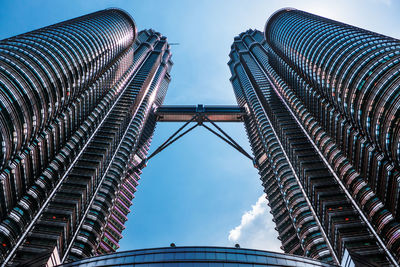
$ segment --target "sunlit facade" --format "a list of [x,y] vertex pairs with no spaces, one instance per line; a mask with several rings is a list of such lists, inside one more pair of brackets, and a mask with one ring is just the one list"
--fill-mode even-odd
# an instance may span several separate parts
[[152,30],[137,32],[133,19],[124,11],[117,9],[107,9],[0,41],[0,183],[0,261],[4,264],[23,265],[33,259],[41,259],[42,263],[75,259],[115,251],[121,238],[141,171],[132,168],[146,156],[155,126],[155,115],[151,112],[163,102],[170,79],[169,72],[172,66],[171,55],[166,38]]
[[245,122],[251,144],[284,251],[326,261],[339,263],[346,249],[353,255],[359,255],[380,266],[395,264],[400,260],[399,189],[400,121],[400,80],[399,76],[400,42],[395,39],[294,9],[282,9],[272,15],[267,22],[264,34],[255,30],[244,32],[234,39],[228,65],[232,74],[231,80],[239,105],[246,108],[249,114]]
[[[234,39],[228,64],[232,74],[231,81],[239,107],[185,106],[161,107],[170,81],[171,54],[166,37],[153,30],[137,31],[134,21],[126,12],[118,9],[107,9],[0,41],[0,264],[30,266],[75,261],[79,264],[130,264],[169,265],[178,264],[231,265],[328,266],[345,261],[348,265],[365,259],[378,266],[396,265],[400,258],[400,110],[400,41],[391,38],[294,9],[283,9],[273,14],[267,22],[264,34],[256,30],[244,32]],[[286,253],[303,257],[234,248],[207,248],[189,247],[141,250],[111,254],[118,249],[124,228],[157,121],[196,121],[201,126],[206,120],[244,122],[254,155],[254,164],[259,170],[283,249]],[[241,147],[232,140],[231,145],[251,159]]]

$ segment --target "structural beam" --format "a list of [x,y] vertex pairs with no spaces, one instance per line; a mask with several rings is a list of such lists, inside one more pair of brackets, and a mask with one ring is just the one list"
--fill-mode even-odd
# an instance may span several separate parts
[[197,116],[197,122],[201,124],[207,116],[211,121],[216,122],[243,122],[246,112],[244,108],[238,106],[230,105],[204,105],[200,104],[198,105],[166,105],[159,107],[156,111],[157,121],[164,122],[187,122],[195,116]]

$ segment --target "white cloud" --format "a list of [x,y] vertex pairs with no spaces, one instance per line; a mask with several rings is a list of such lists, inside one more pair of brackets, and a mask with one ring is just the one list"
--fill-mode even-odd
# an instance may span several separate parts
[[252,207],[251,210],[245,212],[242,216],[241,223],[229,232],[229,240],[240,245],[243,248],[251,248],[271,251],[282,252],[280,248],[281,244],[277,237],[278,236],[276,230],[274,229],[275,225],[272,221],[272,216],[269,211],[271,211],[267,204],[266,195],[263,194]]

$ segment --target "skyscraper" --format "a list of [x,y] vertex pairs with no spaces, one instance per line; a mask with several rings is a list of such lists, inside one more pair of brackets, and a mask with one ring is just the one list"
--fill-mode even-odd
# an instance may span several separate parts
[[248,111],[245,124],[255,157],[284,251],[323,260],[339,263],[345,252],[361,256],[380,266],[392,264],[396,265],[400,258],[399,192],[400,118],[399,64],[400,44],[398,40],[345,24],[293,9],[282,9],[273,14],[266,23],[264,35],[254,29],[243,33],[234,39],[228,64],[232,74],[231,81],[238,103]]
[[151,111],[162,103],[170,80],[169,73],[172,66],[171,55],[166,38],[152,30],[143,31],[138,34],[133,19],[124,11],[117,9],[107,9],[0,41],[0,139],[1,143],[0,164],[0,251],[3,264],[20,264],[33,258],[40,258],[43,263],[57,259],[75,259],[116,250],[139,178],[140,169],[132,168],[145,158],[155,126],[155,116]]
[[[78,259],[116,251],[136,188],[157,120],[210,122],[210,113],[224,121],[244,121],[262,180],[285,252],[334,263],[338,263],[349,255],[362,260],[367,259],[379,266],[394,265],[400,260],[399,191],[400,126],[399,121],[399,41],[391,38],[293,9],[279,10],[269,20],[263,33],[251,30],[236,36],[230,56],[231,81],[240,107],[165,107],[153,113],[162,103],[170,80],[171,56],[166,38],[152,30],[137,32],[134,21],[126,12],[116,9],[108,9],[0,41],[0,142],[0,256],[3,265],[31,265]],[[224,139],[242,153],[251,158],[232,138]]]

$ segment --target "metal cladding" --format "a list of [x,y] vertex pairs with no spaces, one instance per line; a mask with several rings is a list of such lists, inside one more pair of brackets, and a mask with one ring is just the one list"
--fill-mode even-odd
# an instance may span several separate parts
[[[59,258],[63,261],[116,251],[141,171],[133,167],[144,158],[150,144],[156,121],[153,110],[163,102],[170,79],[169,72],[172,66],[171,55],[166,38],[152,30],[137,33],[134,21],[126,12],[118,9],[107,9],[0,41],[0,143],[2,147],[0,158],[0,253],[3,264],[21,264],[40,255],[45,259]],[[127,169],[135,169],[128,174]]]
[[[0,41],[0,257],[2,266],[40,264],[71,261],[117,251],[128,215],[157,121],[180,121],[207,113],[215,121],[244,121],[254,155],[254,165],[258,168],[284,251],[336,264],[351,257],[355,263],[366,259],[378,266],[398,265],[400,261],[400,74],[400,41],[358,28],[293,9],[282,9],[273,14],[266,24],[264,36],[260,31],[248,30],[234,39],[228,64],[232,73],[231,82],[240,107],[184,106],[161,107],[170,81],[171,55],[166,37],[152,30],[137,32],[133,19],[124,10],[107,9]],[[242,148],[241,152],[253,160]],[[205,122],[198,118],[198,124]]]
[[[290,162],[285,158],[278,139],[271,125],[271,120],[266,112],[266,107],[281,109],[275,95],[272,100],[277,103],[269,103],[263,107],[260,97],[264,99],[271,94],[272,89],[252,55],[249,46],[255,48],[260,45],[258,40],[262,40],[262,32],[250,31],[236,38],[232,48],[230,66],[233,75],[231,79],[239,105],[245,107],[249,114],[245,120],[245,125],[255,157],[259,165],[259,169],[265,190],[267,194],[282,245],[283,250],[288,253],[312,257],[330,261],[332,257],[322,233],[302,191],[302,184],[298,182],[298,178],[291,170]],[[297,138],[298,134],[283,113],[281,120],[274,118],[277,122],[282,124],[282,132],[286,129],[291,130],[287,132]],[[262,86],[260,94],[254,89],[255,85]],[[246,71],[247,67],[252,68],[251,71]],[[254,77],[260,78],[255,81]]]
[[[239,105],[245,107],[249,114],[245,124],[254,153],[260,164],[260,173],[275,220],[284,251],[330,261],[340,261],[346,248],[352,253],[367,257],[380,266],[388,264],[396,265],[400,258],[399,191],[400,115],[399,67],[400,55],[400,41],[381,35],[294,9],[282,9],[273,14],[266,24],[264,36],[259,32],[250,30],[236,37],[230,55],[231,80]],[[307,224],[297,222],[299,214],[307,214],[314,227],[312,231],[302,229]],[[321,237],[316,241],[306,241],[313,236]]]
[[128,19],[126,14],[118,10],[105,10],[57,24],[0,41],[1,63],[1,82],[0,123],[2,152],[0,156],[1,169],[23,149],[35,142],[43,134],[68,107],[76,103],[81,95],[86,92],[99,74],[104,72],[106,67],[131,46],[136,36],[136,28],[132,20]]

